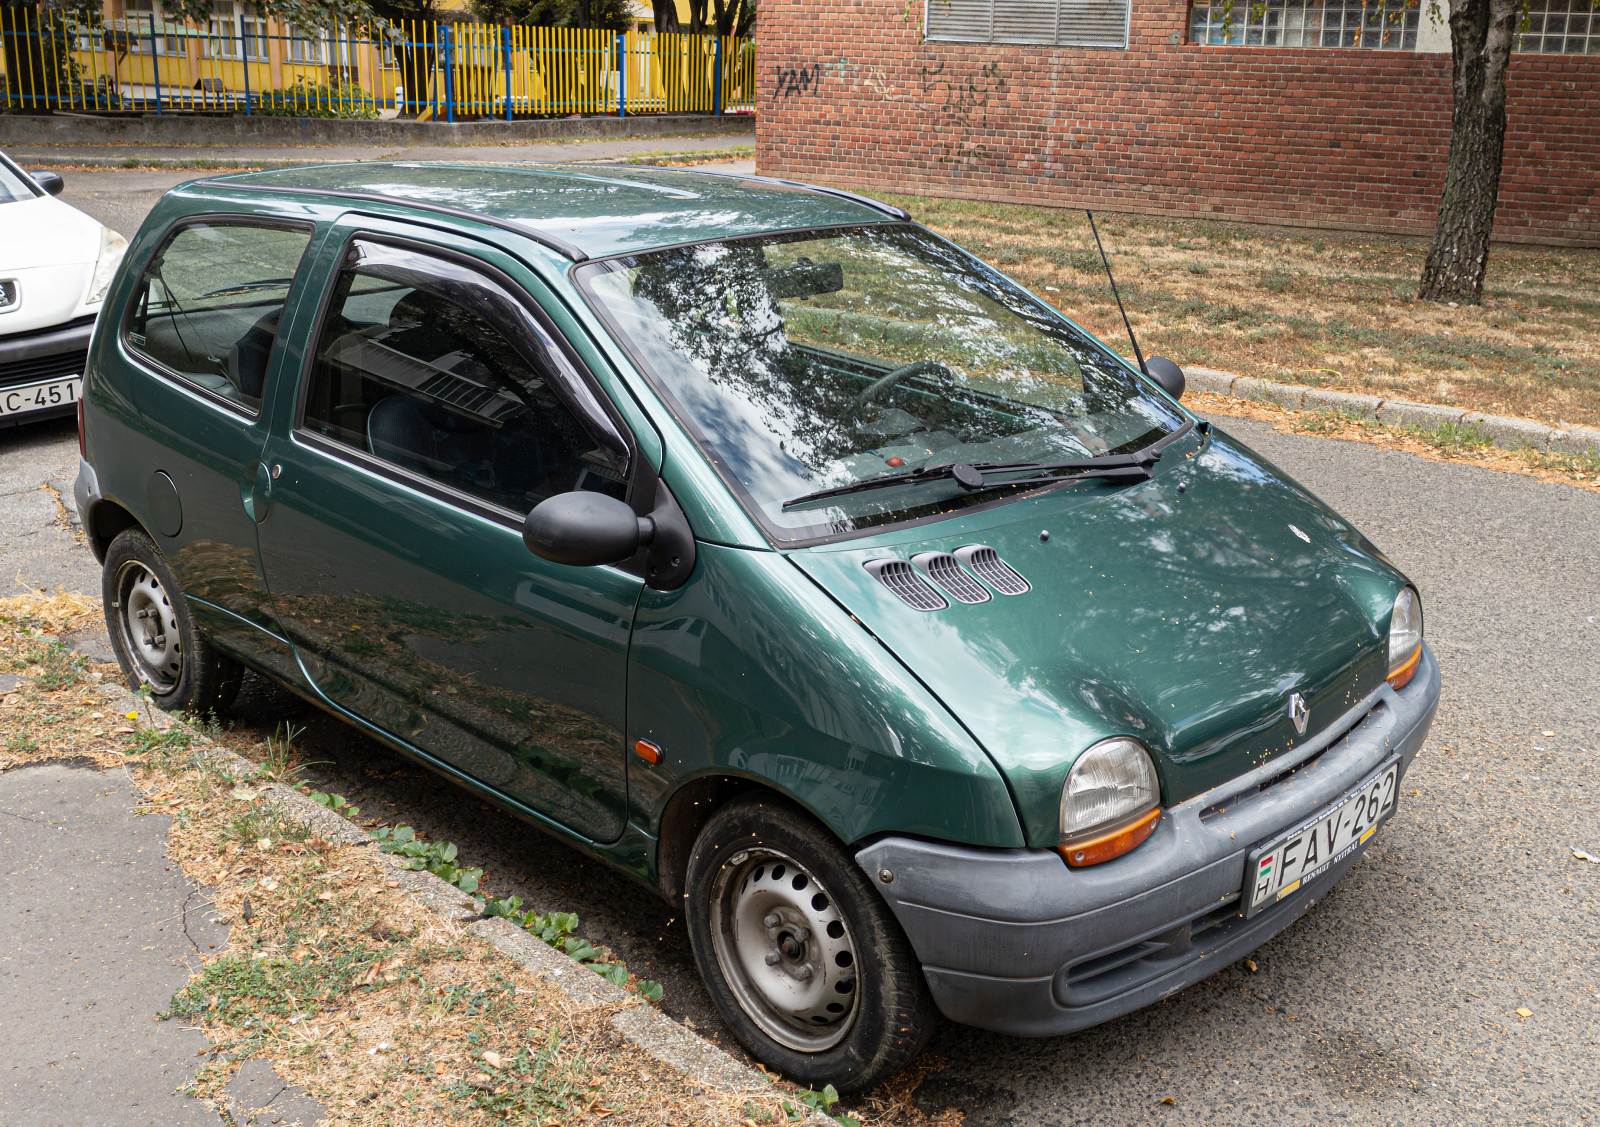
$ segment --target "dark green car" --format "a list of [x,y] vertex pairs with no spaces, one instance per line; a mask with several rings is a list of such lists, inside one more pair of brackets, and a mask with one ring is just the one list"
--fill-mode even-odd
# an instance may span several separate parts
[[944,1016],[993,1030],[1043,1036],[1088,1027],[1166,996],[1248,953],[1301,915],[1341,877],[1389,815],[1435,710],[1440,685],[1414,589],[1372,543],[1275,468],[1181,408],[1177,366],[1152,358],[1145,375],[1004,276],[885,205],[828,189],[698,172],[363,164],[251,173],[185,184],[158,204],[130,248],[96,329],[85,381],[78,507],[104,571],[105,612],[124,670],[167,708],[225,708],[247,666],[681,902],[700,971],[730,1028],[755,1056],[803,1081],[860,1089],[907,1063]]

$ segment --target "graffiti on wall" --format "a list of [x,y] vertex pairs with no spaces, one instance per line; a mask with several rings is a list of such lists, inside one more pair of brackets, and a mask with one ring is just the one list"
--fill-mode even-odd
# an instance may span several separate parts
[[814,92],[821,82],[823,74],[823,63],[818,60],[808,65],[781,68],[778,72],[775,96],[781,99]]

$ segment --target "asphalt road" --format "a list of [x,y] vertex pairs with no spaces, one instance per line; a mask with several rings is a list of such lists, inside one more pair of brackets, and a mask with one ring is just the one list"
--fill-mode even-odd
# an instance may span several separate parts
[[[1432,738],[1410,771],[1399,811],[1346,881],[1306,917],[1255,955],[1255,972],[1240,964],[1154,1008],[1071,1037],[1027,1042],[945,1025],[917,1099],[927,1110],[958,1107],[971,1125],[1193,1121],[1202,1118],[1238,1123],[1338,1121],[1435,1123],[1584,1122],[1600,1118],[1600,866],[1575,859],[1574,848],[1600,853],[1600,495],[1351,443],[1280,434],[1256,423],[1220,420],[1362,527],[1420,586],[1446,689]],[[234,720],[263,732],[284,721],[303,726],[312,782],[342,792],[373,816],[456,842],[496,894],[519,894],[530,907],[578,911],[584,932],[666,987],[666,1009],[716,1037],[720,1028],[697,981],[680,920],[651,894],[484,803],[440,787],[436,779],[269,686],[250,683]],[[171,175],[69,176],[67,198],[126,232]],[[56,428],[29,438],[0,434],[0,479],[13,491],[31,471],[70,461],[71,430]],[[0,576],[26,578],[42,557],[11,522],[0,522]],[[63,575],[84,575],[82,562],[58,563]],[[44,556],[76,551],[58,538]]]

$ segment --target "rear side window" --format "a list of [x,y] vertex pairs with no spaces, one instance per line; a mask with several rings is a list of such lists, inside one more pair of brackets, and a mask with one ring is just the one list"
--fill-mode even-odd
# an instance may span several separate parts
[[[320,332],[305,393],[302,428],[497,507],[521,515],[550,495],[584,488],[623,498],[627,474],[627,447],[613,429],[588,425],[558,389],[579,386],[576,375],[541,324],[498,283],[457,261],[398,246],[357,241],[348,252]],[[579,403],[591,421],[600,414],[592,396]]]
[[251,414],[259,412],[270,355],[289,288],[311,238],[308,229],[229,222],[188,224],[177,230],[150,262],[135,293],[126,330],[127,346],[171,373]]

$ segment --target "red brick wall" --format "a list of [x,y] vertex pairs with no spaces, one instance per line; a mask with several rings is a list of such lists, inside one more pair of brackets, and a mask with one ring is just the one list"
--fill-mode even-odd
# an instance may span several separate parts
[[[759,31],[758,171],[871,189],[1323,226],[1422,233],[1432,230],[1450,137],[1449,56],[1345,49],[1201,48],[1186,42],[1186,6],[1178,0],[1134,0],[1128,50],[926,43],[921,36],[921,0],[762,0]],[[1600,58],[1529,55],[1514,58],[1509,83],[1510,122],[1495,235],[1508,240],[1600,245]]]

